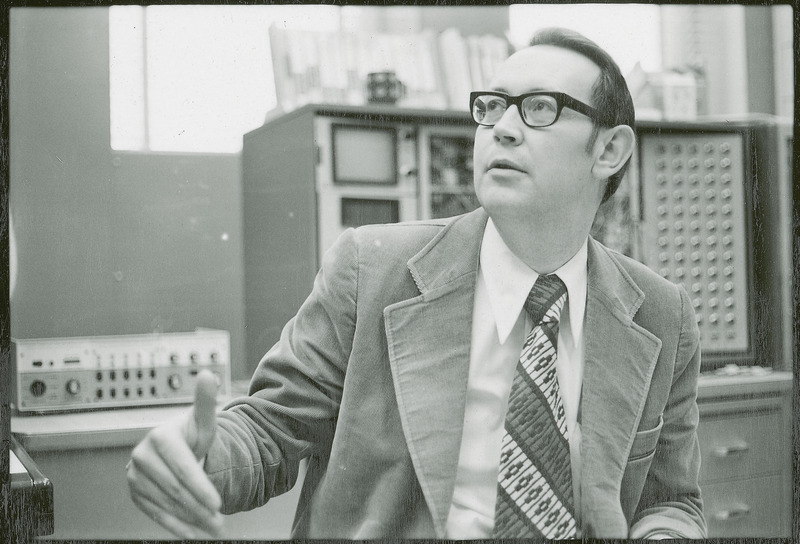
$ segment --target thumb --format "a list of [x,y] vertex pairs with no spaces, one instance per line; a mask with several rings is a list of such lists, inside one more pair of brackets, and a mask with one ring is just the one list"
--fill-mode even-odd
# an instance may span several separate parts
[[218,386],[217,378],[213,373],[207,370],[203,370],[198,374],[193,411],[193,416],[190,423],[190,427],[194,427],[194,439],[189,442],[192,446],[192,450],[198,460],[206,455],[213,441],[216,429],[216,397]]

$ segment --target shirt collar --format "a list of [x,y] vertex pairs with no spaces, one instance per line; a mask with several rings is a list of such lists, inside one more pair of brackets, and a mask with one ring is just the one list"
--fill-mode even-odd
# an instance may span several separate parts
[[[527,297],[539,274],[530,268],[511,251],[502,239],[490,217],[484,231],[480,257],[480,265],[496,324],[500,342],[504,344],[518,318]],[[587,286],[588,238],[575,255],[566,263],[554,272],[566,285],[568,294],[569,325],[571,330],[573,342],[581,336],[584,316]]]

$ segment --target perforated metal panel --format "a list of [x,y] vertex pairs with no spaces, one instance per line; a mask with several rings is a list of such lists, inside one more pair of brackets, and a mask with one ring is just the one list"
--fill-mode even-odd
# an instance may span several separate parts
[[641,147],[642,190],[644,194],[643,209],[646,220],[643,236],[644,261],[662,276],[684,286],[690,295],[700,329],[703,349],[721,351],[744,351],[750,349],[747,282],[749,262],[746,230],[748,221],[745,212],[744,178],[745,174],[742,133],[724,134],[650,134],[642,136]]

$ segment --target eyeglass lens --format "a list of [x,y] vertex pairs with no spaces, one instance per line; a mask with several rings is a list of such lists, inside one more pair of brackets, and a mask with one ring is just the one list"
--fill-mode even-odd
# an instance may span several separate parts
[[[558,103],[554,97],[546,95],[535,95],[527,97],[523,100],[520,113],[527,124],[533,126],[547,126],[554,122],[558,113]],[[506,99],[495,95],[480,95],[474,100],[472,114],[475,121],[484,125],[493,125],[499,122],[508,107]]]

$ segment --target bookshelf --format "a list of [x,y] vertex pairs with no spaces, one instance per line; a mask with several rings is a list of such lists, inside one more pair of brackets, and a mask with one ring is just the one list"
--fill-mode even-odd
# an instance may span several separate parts
[[427,29],[404,33],[360,31],[356,32],[320,32],[289,29],[273,24],[269,30],[278,109],[286,113],[306,104],[363,105],[367,103],[366,93],[367,75],[372,72],[393,71],[406,88],[406,94],[397,104],[408,108],[467,110],[468,93],[473,89],[487,87],[496,68],[512,52],[507,38],[491,34],[466,34],[453,27],[439,31]]

